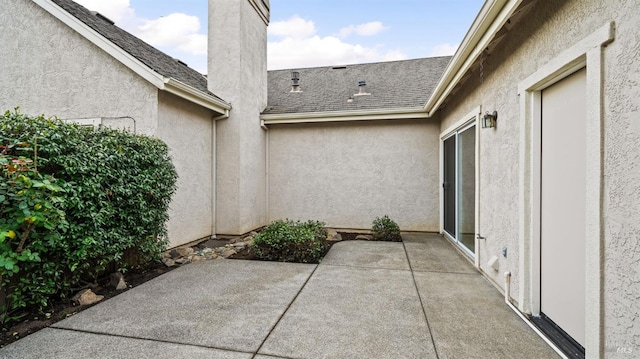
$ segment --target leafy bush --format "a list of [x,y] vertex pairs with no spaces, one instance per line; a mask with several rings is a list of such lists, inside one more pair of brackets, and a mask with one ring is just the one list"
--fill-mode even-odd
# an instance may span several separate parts
[[381,218],[377,217],[372,224],[372,234],[375,240],[396,241],[400,241],[402,240],[399,227],[396,222],[391,219],[386,215]]
[[11,288],[9,299],[13,307],[21,307],[33,304],[46,305],[48,296],[56,293],[56,284],[64,271],[59,261],[42,262],[42,257],[48,259],[52,256],[56,257],[57,245],[62,242],[62,235],[69,227],[61,208],[63,200],[60,196],[67,185],[61,180],[38,173],[33,165],[33,160],[22,157],[11,159],[3,153],[11,146],[4,148],[0,154],[0,233],[0,283],[3,288]]
[[324,255],[329,246],[326,240],[327,233],[323,222],[314,221],[310,220],[305,222],[286,220],[276,220],[264,228],[254,239],[253,248],[259,259],[286,262],[318,263]]
[[52,295],[67,295],[72,289],[95,281],[108,265],[115,263],[123,269],[127,264],[121,262],[125,253],[138,252],[141,263],[158,257],[167,246],[166,227],[170,198],[174,191],[177,175],[168,155],[168,147],[160,140],[108,128],[94,129],[43,117],[32,118],[19,113],[7,111],[0,119],[0,147],[3,183],[0,187],[0,251],[2,284],[9,298],[7,310],[33,305],[45,306]]

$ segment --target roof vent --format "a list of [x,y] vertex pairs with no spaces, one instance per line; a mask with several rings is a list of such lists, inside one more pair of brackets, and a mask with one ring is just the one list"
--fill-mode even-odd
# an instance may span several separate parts
[[105,16],[100,13],[95,11],[91,11],[91,14],[104,21],[110,24],[110,25],[114,25],[116,23]]
[[292,78],[292,88],[290,92],[302,92],[302,91],[299,84],[300,77],[299,72],[295,71],[294,70],[291,74]]
[[366,81],[362,80],[358,82],[359,90],[360,91],[356,94],[353,95],[356,96],[370,95],[370,93],[367,93],[366,90]]
[[187,64],[179,59],[177,58],[173,58],[173,60],[182,65],[188,67],[188,64]]
[[335,66],[333,67],[332,68],[332,69],[337,70],[347,69],[346,68],[346,66]]

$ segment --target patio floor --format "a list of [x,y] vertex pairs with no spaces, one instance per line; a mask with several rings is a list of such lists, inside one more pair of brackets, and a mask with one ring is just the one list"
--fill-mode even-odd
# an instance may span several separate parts
[[336,243],[320,265],[233,260],[218,260],[193,263],[170,272],[1,349],[0,358],[186,358],[531,358],[558,358],[557,354],[506,306],[501,295],[440,235],[422,233],[403,234],[404,243],[352,241]]

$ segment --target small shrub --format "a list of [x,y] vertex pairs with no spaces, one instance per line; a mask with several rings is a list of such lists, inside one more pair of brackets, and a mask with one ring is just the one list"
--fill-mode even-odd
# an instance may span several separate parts
[[255,238],[253,248],[259,259],[286,262],[318,263],[325,253],[329,245],[326,241],[327,232],[323,222],[309,220],[305,222],[286,220],[277,220],[266,226]]
[[381,218],[377,217],[373,222],[372,227],[372,234],[375,240],[394,241],[398,241],[398,242],[402,240],[399,227],[396,222],[391,219],[386,215]]

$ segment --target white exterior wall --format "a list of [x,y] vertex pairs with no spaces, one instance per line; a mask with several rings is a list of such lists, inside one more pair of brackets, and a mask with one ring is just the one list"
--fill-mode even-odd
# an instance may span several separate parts
[[0,110],[4,111],[19,106],[22,114],[56,116],[60,118],[75,118],[131,116],[137,121],[137,133],[154,134],[157,124],[157,89],[74,31],[30,1],[24,0],[4,1],[0,13],[0,42],[2,46],[0,53]]
[[414,231],[437,231],[439,222],[438,123],[429,120],[401,121],[387,121],[282,125],[271,125],[269,131],[269,219],[318,220],[326,222],[328,226],[339,228],[370,229],[374,219],[387,214],[399,224],[401,230]]
[[[512,298],[528,301],[518,290],[527,283],[521,283],[520,266],[527,260],[519,257],[520,192],[519,174],[528,170],[520,167],[520,149],[526,145],[520,143],[523,120],[520,115],[519,83],[566,50],[613,20],[616,26],[614,41],[603,49],[603,134],[603,161],[602,240],[604,271],[601,291],[604,316],[603,352],[605,357],[626,357],[624,353],[616,355],[618,348],[640,352],[640,312],[637,301],[640,295],[640,174],[640,125],[638,109],[640,102],[640,32],[640,3],[633,1],[578,0],[562,2],[537,2],[531,12],[508,33],[506,39],[493,50],[484,63],[484,81],[480,82],[480,74],[476,71],[458,92],[447,100],[447,105],[438,112],[442,118],[441,131],[447,128],[478,106],[482,106],[482,112],[497,110],[499,115],[496,129],[481,129],[480,134],[480,216],[479,232],[488,239],[480,242],[480,267],[499,287],[504,284],[503,272],[512,272]],[[500,257],[500,270],[495,272],[485,264],[492,255],[498,255],[505,244],[509,250],[507,259]],[[588,357],[598,357],[599,353],[589,352],[589,343],[587,353]],[[598,301],[598,298],[589,298],[588,302]],[[586,328],[591,332],[598,328]]]
[[[0,53],[0,110],[4,111],[19,106],[22,113],[33,115],[43,114],[63,118],[85,118],[131,116],[136,120],[136,133],[159,137],[169,145],[173,161],[179,175],[178,188],[172,200],[168,226],[170,246],[177,246],[213,234],[212,196],[213,192],[212,169],[213,124],[211,111],[169,94],[162,92],[132,71],[30,1],[18,0],[4,4],[0,16],[3,49]],[[118,121],[105,120],[103,124],[118,126]]]
[[209,89],[233,105],[229,118],[218,122],[217,133],[217,158],[216,231],[220,234],[242,234],[266,224],[266,198],[265,157],[266,133],[260,128],[259,114],[266,107],[267,101],[266,36],[266,24],[249,0],[209,0],[209,60],[208,69]]
[[180,245],[213,235],[214,217],[213,206],[214,182],[212,177],[214,173],[212,168],[215,164],[212,151],[215,146],[213,112],[207,109],[165,92],[159,92],[159,123],[157,136],[165,141],[170,149],[170,155],[179,177],[177,181],[177,190],[172,199],[170,206],[170,219],[167,225],[171,248]]

